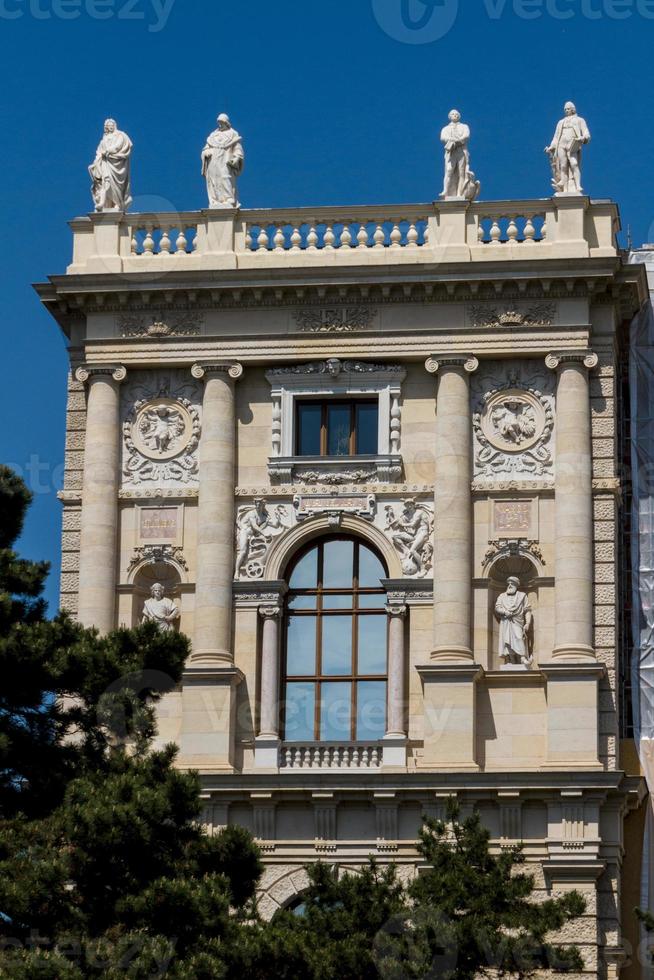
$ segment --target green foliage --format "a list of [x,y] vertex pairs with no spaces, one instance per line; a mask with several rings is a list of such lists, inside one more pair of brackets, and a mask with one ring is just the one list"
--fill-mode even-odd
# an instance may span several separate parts
[[153,753],[154,709],[159,698],[180,680],[189,651],[187,639],[149,626],[100,636],[62,615],[48,622],[41,596],[48,565],[21,561],[11,548],[22,526],[31,495],[10,471],[0,466],[0,513],[4,514],[0,542],[0,756],[0,978],[54,978],[186,976],[222,976],[225,949],[234,944],[261,872],[258,850],[247,833],[233,828],[211,839],[200,829],[200,785],[198,775],[176,769],[174,746]]

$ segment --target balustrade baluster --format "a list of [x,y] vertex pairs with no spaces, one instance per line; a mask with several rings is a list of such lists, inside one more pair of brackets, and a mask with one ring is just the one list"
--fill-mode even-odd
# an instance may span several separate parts
[[396,249],[401,247],[402,237],[402,233],[400,228],[398,224],[394,224],[394,225],[390,235],[391,247],[392,248]]
[[375,243],[374,248],[379,249],[384,248],[385,238],[385,233],[383,228],[381,225],[377,225],[373,238]]
[[291,251],[300,251],[302,243],[302,236],[299,227],[294,227],[291,236]]
[[517,243],[518,235],[518,227],[514,218],[510,218],[509,223],[507,230],[507,238],[509,243]]
[[418,244],[419,234],[415,223],[412,223],[407,233],[407,239],[406,248],[417,248]]
[[170,226],[164,225],[162,227],[162,232],[160,242],[160,254],[165,256],[171,254],[171,241],[169,235]]
[[185,255],[187,248],[187,241],[184,229],[180,228],[178,236],[176,240],[175,247],[175,255]]
[[535,227],[533,223],[532,216],[528,216],[525,223],[524,232],[524,237],[525,243],[534,243],[536,231]]
[[131,253],[133,256],[138,255],[138,248],[137,229],[133,229],[132,232],[130,247],[131,247]]
[[492,226],[490,232],[490,238],[491,244],[501,244],[501,229],[497,219],[493,219]]
[[483,224],[483,219],[479,219],[478,229],[477,236],[479,244],[486,244],[486,231]]
[[329,251],[334,250],[335,236],[332,226],[327,226],[324,236],[323,243],[324,249]]
[[348,225],[345,224],[341,233],[340,240],[340,247],[347,249],[352,247],[352,236]]
[[358,248],[368,248],[369,242],[369,235],[368,230],[366,225],[361,224],[357,234]]
[[149,224],[146,228],[146,235],[143,244],[143,254],[151,256],[154,253],[155,245],[154,239],[152,234],[153,230],[153,226]]
[[258,238],[258,251],[267,251],[269,246],[269,237],[265,228],[261,227]]
[[311,226],[307,238],[307,251],[316,251],[318,246],[319,238],[315,227]]
[[282,226],[277,227],[274,237],[274,250],[277,252],[285,252],[286,238]]

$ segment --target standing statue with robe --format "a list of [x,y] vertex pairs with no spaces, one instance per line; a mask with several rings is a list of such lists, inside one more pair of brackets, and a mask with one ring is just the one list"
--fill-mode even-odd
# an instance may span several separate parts
[[128,135],[118,129],[115,120],[107,119],[104,125],[104,135],[97,149],[95,160],[88,169],[92,180],[92,196],[96,211],[127,211],[132,201],[130,179],[130,161],[133,145]]
[[469,144],[471,133],[469,126],[461,122],[461,115],[458,110],[452,110],[449,114],[449,124],[441,131],[441,140],[445,149],[445,167],[444,186],[441,198],[445,200],[463,200],[474,201],[479,195],[481,185],[470,168],[470,161]]
[[499,648],[499,655],[505,665],[519,665],[529,668],[533,663],[533,656],[530,649],[530,636],[533,623],[533,616],[528,596],[520,590],[520,581],[516,576],[508,577],[506,590],[497,600],[495,608],[495,616],[500,625]]
[[237,180],[243,170],[244,162],[244,151],[241,137],[237,131],[232,128],[229,117],[222,113],[218,118],[218,128],[208,138],[202,153],[202,174],[206,179],[210,208],[239,208]]
[[171,632],[174,628],[174,624],[180,617],[180,610],[176,603],[165,595],[164,587],[159,583],[155,583],[151,589],[151,598],[144,603],[142,623],[152,622],[156,624],[162,632]]

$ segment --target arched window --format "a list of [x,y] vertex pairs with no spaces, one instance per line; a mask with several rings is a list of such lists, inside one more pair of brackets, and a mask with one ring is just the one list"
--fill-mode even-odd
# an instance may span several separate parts
[[290,568],[284,643],[284,737],[287,742],[366,742],[379,740],[385,735],[387,676],[387,628],[386,593],[381,581],[388,574],[378,554],[360,541],[345,537],[330,537],[313,544],[299,554]]

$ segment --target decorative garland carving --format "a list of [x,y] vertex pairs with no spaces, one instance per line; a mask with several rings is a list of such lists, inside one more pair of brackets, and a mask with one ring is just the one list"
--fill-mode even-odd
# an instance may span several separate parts
[[377,364],[363,361],[341,360],[337,358],[331,358],[323,361],[307,363],[272,369],[266,373],[268,377],[300,376],[323,375],[329,375],[337,378],[341,373],[358,374],[375,374],[380,373],[404,375],[406,369],[400,365]]
[[189,571],[188,566],[182,549],[176,546],[170,545],[146,545],[135,548],[132,557],[128,570],[128,574],[132,572],[140,565],[144,563],[150,564],[165,563],[175,563],[186,571]]
[[498,540],[489,541],[489,549],[486,553],[482,562],[482,567],[486,568],[493,562],[499,558],[505,558],[524,556],[530,556],[536,559],[539,564],[544,567],[546,562],[538,541],[524,539]]

